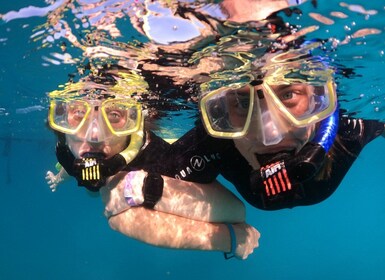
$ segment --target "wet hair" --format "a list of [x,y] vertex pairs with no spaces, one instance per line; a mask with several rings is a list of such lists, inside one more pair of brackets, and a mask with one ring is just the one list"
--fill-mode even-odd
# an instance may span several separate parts
[[354,158],[358,157],[358,154],[351,152],[343,143],[340,136],[338,135],[337,135],[334,141],[335,142],[333,146],[330,149],[325,158],[325,160],[324,164],[320,170],[315,178],[317,180],[326,180],[331,178],[333,167],[334,162],[335,164],[336,159],[339,155],[339,151],[341,150],[345,153]]

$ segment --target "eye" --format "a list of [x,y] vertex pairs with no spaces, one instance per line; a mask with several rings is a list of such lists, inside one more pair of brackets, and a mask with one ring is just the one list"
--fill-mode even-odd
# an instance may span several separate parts
[[289,91],[284,93],[280,96],[280,100],[282,101],[289,100],[293,98],[294,94],[292,91]]
[[233,91],[228,94],[231,106],[236,109],[238,113],[245,111],[248,111],[250,103],[250,98],[249,89],[245,90],[241,90],[243,89],[239,90]]
[[69,116],[70,116],[74,119],[79,119],[79,120],[83,119],[85,115],[87,110],[84,106],[80,105],[71,105],[69,109]]
[[87,111],[82,108],[76,108],[78,109],[74,110],[73,115],[74,113],[75,117],[80,118],[82,119],[85,115],[86,112]]
[[249,95],[236,95],[236,105],[241,109],[248,110],[250,102],[250,98]]
[[277,89],[276,92],[277,97],[281,100],[282,104],[295,116],[301,116],[308,111],[309,107],[309,86],[302,84],[295,84],[279,89]]
[[118,123],[123,119],[124,115],[125,114],[121,111],[117,110],[112,110],[107,113],[108,119],[110,122],[111,123]]
[[293,85],[287,86],[280,88],[275,89],[275,93],[276,95],[286,107],[291,108],[296,106],[304,101],[304,99],[308,100],[307,95],[307,93],[306,86],[302,85],[298,84],[300,85]]
[[68,107],[68,122],[71,127],[75,127],[79,125],[80,123],[84,118],[86,114],[87,110],[87,109],[84,105],[80,104],[73,104]]

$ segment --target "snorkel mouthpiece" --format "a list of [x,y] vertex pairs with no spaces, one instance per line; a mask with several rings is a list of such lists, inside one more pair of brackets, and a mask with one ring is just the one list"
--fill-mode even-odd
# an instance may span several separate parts
[[74,160],[73,165],[74,176],[76,177],[79,186],[83,186],[92,191],[97,191],[105,184],[106,178],[103,174],[102,170],[103,168],[104,155],[100,153],[87,153],[82,158]]
[[98,191],[106,182],[106,178],[114,175],[123,169],[127,164],[125,159],[122,155],[118,154],[106,160],[104,154],[100,153],[86,153],[83,157],[79,159],[75,159],[73,165],[74,176],[76,177],[79,186],[83,186],[92,191]]

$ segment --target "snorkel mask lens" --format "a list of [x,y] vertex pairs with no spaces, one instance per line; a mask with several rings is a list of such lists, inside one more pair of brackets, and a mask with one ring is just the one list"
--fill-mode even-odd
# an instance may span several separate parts
[[50,126],[55,130],[67,134],[75,134],[84,124],[91,110],[91,106],[87,102],[80,100],[78,100],[52,99],[50,104],[49,113],[49,118],[48,118]]
[[291,84],[285,83],[278,84],[264,83],[265,94],[267,101],[275,105],[283,116],[288,120],[291,125],[298,127],[304,127],[318,122],[328,117],[335,111],[337,104],[337,99],[335,90],[333,85],[333,81],[331,79],[321,84],[308,82]]
[[233,87],[225,87],[209,93],[200,100],[200,109],[205,126],[209,134],[215,137],[222,138],[238,138],[243,136],[246,134],[250,121],[253,105],[254,107],[254,90],[252,86],[246,85],[247,86]]
[[142,111],[140,105],[133,102],[129,102],[123,99],[113,99],[104,101],[101,108],[104,119],[110,131],[114,134],[118,136],[125,136],[133,133],[139,130],[141,122],[142,116]]

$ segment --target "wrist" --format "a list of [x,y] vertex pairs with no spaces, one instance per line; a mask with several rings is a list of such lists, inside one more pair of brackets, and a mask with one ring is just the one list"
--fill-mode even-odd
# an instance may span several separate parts
[[235,231],[231,223],[226,223],[226,225],[228,228],[230,236],[230,248],[229,252],[225,252],[224,255],[225,259],[227,260],[231,258],[235,257],[235,253],[237,248],[237,241]]

